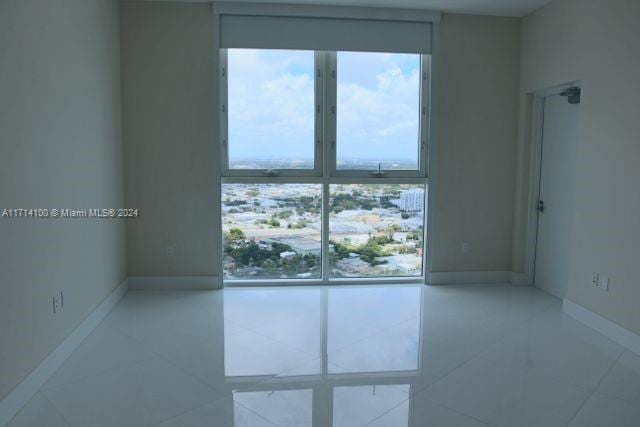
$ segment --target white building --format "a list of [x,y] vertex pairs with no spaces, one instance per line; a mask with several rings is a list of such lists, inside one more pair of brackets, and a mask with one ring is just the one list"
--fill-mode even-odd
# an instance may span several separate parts
[[289,260],[293,258],[296,254],[296,252],[290,251],[280,252],[280,258]]
[[414,188],[404,191],[400,194],[400,199],[396,201],[397,206],[401,209],[407,212],[418,212],[424,209],[425,198],[425,194],[424,190],[417,188]]

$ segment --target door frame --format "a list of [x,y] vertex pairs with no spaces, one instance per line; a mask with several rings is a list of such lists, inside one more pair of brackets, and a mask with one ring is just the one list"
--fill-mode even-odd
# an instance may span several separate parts
[[543,140],[544,136],[543,128],[544,124],[544,99],[550,96],[557,95],[564,90],[570,87],[582,87],[581,81],[577,80],[530,93],[528,101],[530,106],[530,128],[527,133],[531,144],[528,161],[529,169],[529,176],[525,209],[526,215],[526,233],[524,261],[524,272],[527,283],[535,287],[535,272],[538,232],[538,222],[539,218],[537,207],[540,190]]

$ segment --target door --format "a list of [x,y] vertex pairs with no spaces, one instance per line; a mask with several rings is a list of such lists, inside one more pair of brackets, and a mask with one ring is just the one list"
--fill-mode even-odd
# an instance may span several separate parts
[[538,211],[538,228],[534,282],[536,286],[560,298],[565,297],[568,280],[572,231],[572,223],[574,211],[575,164],[576,152],[579,139],[579,104],[574,97],[571,104],[567,97],[556,94],[543,99],[543,120]]

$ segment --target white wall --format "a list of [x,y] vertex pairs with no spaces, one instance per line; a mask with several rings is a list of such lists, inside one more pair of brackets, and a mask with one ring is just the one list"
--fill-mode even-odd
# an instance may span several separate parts
[[[213,53],[212,10],[210,4],[141,2],[121,2],[121,35],[125,174],[127,206],[139,208],[143,215],[139,220],[129,221],[127,229],[128,274],[132,276],[205,276],[218,274],[214,216],[220,214],[215,205],[215,177],[218,172],[213,129]],[[165,247],[174,246],[174,257],[166,257]]]
[[[582,81],[581,134],[576,163],[576,198],[570,269],[567,298],[636,333],[640,333],[640,279],[638,273],[640,230],[640,100],[640,2],[633,0],[557,0],[524,19],[522,41],[521,104],[524,108],[527,93],[576,80]],[[594,271],[611,277],[610,290],[607,294],[590,286]],[[521,157],[526,155],[528,148],[526,139],[521,137]],[[521,244],[514,256],[514,264],[522,263]],[[523,113],[521,135],[525,135],[526,125]],[[522,228],[516,227],[516,235],[522,234]],[[519,193],[524,194],[525,182]]]
[[[118,2],[106,0],[1,0],[0,9],[0,208],[106,208],[123,206]],[[125,277],[125,255],[124,224],[121,220],[15,219],[0,218],[0,400],[49,354]],[[52,296],[59,290],[64,290],[65,308],[55,316],[52,312]]]
[[[441,26],[439,81],[436,103],[437,113],[436,165],[432,174],[435,181],[434,217],[430,237],[433,241],[432,272],[461,271],[508,271],[511,267],[511,254],[518,106],[520,19],[464,15],[444,14]],[[470,253],[464,254],[461,249],[462,242],[470,242]]]

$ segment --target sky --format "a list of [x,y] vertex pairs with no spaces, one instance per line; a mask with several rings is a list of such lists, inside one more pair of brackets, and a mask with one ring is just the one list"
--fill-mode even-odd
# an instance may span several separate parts
[[[245,159],[313,159],[314,136],[314,56],[313,51],[228,49],[229,150],[230,162]],[[418,144],[419,104],[419,55],[405,54],[338,52],[337,95],[337,150],[338,160],[360,159],[379,160],[416,160]]]

